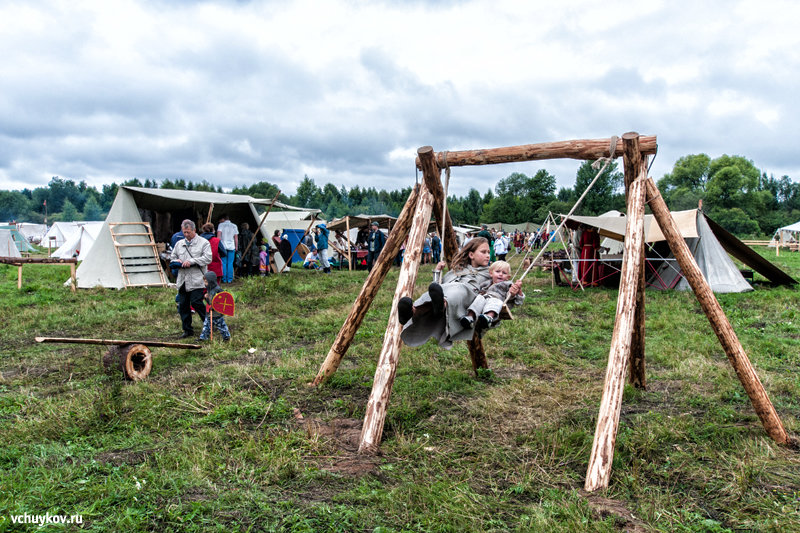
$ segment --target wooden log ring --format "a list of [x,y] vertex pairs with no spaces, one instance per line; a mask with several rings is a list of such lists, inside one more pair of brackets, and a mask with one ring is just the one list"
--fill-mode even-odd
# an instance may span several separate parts
[[121,346],[112,346],[104,355],[102,361],[106,371],[117,369],[121,371],[127,380],[136,381],[144,380],[149,374],[152,368],[152,355],[148,347],[142,344],[128,344]]

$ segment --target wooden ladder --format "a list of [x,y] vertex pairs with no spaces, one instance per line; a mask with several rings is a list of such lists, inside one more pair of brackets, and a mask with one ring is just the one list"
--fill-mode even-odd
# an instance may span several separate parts
[[[123,277],[125,287],[154,286],[160,284],[146,283],[135,284],[131,282],[130,275],[135,274],[144,274],[158,272],[161,286],[166,287],[168,282],[160,262],[159,255],[149,222],[118,222],[109,224],[113,243]],[[148,255],[144,252],[133,256],[123,256],[120,249],[134,247],[151,251],[153,255]],[[120,242],[119,237],[134,237],[142,242]],[[139,226],[139,228],[131,228],[131,226]]]

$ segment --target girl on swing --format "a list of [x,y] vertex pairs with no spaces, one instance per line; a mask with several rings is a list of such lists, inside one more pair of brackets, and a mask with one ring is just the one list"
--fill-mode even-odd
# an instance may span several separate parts
[[[439,345],[447,349],[451,347],[454,341],[472,339],[474,324],[467,328],[462,325],[460,319],[468,314],[468,309],[478,295],[492,284],[492,279],[489,273],[490,251],[488,241],[482,237],[476,237],[465,244],[453,259],[453,270],[444,275],[441,284],[435,282],[430,285],[427,292],[415,301],[406,296],[398,301],[398,316],[400,323],[404,325],[401,338],[408,346],[420,346],[432,337],[438,340]],[[445,262],[439,262],[435,271],[440,272],[445,267]]]

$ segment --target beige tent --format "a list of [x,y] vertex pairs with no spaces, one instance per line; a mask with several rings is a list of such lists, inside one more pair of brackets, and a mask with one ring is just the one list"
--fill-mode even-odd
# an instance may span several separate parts
[[[698,265],[713,291],[719,293],[748,291],[752,289],[728,254],[733,256],[774,283],[781,284],[796,284],[795,280],[751,249],[696,208],[691,210],[672,212],[673,219],[693,254]],[[666,240],[653,215],[646,215],[644,224],[645,230],[645,242],[650,244],[648,256],[652,253],[660,254],[659,260],[648,260],[654,267],[648,270],[649,282],[662,287],[685,290],[689,287],[666,244]],[[582,224],[595,227],[601,236],[620,241],[625,237],[626,216],[572,216],[567,219],[566,225],[575,230]],[[609,260],[614,259],[621,260],[621,253],[617,258],[604,257]]]
[[[210,216],[214,223],[224,214],[237,224],[247,222],[252,230],[259,227],[263,214],[259,214],[259,207],[262,211],[272,204],[271,200],[253,198],[249,196],[210,192],[157,189],[123,186],[119,190],[107,217],[89,253],[79,266],[76,273],[79,288],[87,288],[99,286],[110,288],[123,288],[127,286],[161,286],[164,282],[163,272],[154,247],[148,247],[143,222],[149,223],[156,243],[168,243],[172,235],[180,229],[180,221],[190,219],[201,225]],[[294,207],[275,201],[274,207],[289,210],[299,210]],[[132,230],[115,230],[117,238],[112,237],[112,228],[124,228],[127,224]],[[279,253],[274,255],[280,260]],[[262,234],[267,236],[262,227]]]

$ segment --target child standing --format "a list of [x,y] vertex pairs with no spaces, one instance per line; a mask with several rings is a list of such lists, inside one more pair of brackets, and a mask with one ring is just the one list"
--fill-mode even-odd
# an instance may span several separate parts
[[[201,334],[198,340],[204,341],[210,338],[212,325],[222,334],[224,343],[230,341],[231,335],[222,313],[214,313],[213,322],[211,318],[212,313],[210,309],[206,314]],[[214,296],[222,291],[217,282],[217,275],[211,271],[205,273],[205,282],[207,290],[205,297],[206,302],[211,306]]]
[[269,257],[266,244],[260,247],[259,260],[259,271],[261,276],[267,276],[269,273]]
[[512,284],[510,280],[511,276],[511,265],[505,261],[496,261],[488,268],[492,283],[485,292],[476,296],[465,315],[460,318],[460,323],[465,329],[475,327],[475,330],[481,338],[486,329],[497,326],[499,322],[499,315],[508,294],[512,295],[513,299],[509,301],[509,307],[521,305],[524,301],[525,296],[521,291],[521,279]]

